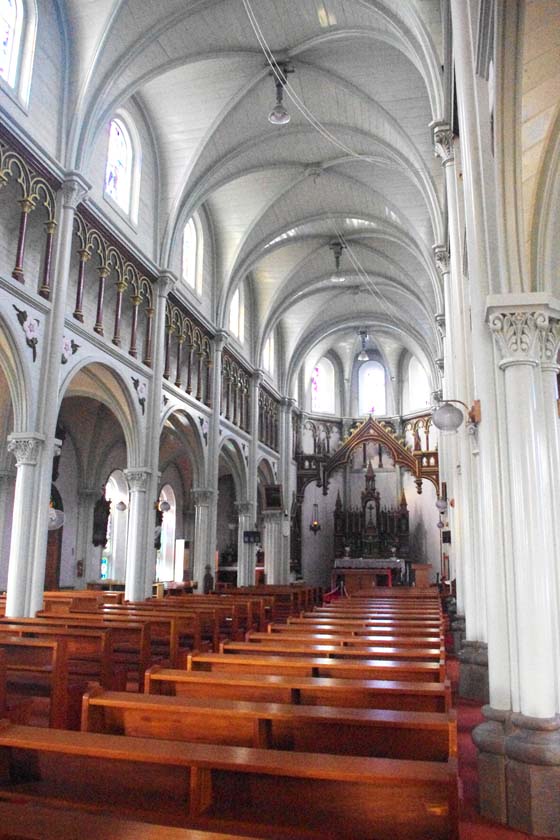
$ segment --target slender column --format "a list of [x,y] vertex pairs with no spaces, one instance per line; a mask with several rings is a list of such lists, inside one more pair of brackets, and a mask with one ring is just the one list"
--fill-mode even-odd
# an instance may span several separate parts
[[152,365],[153,344],[152,339],[153,327],[154,311],[154,307],[146,307],[146,323],[145,342],[143,363],[149,367],[153,366]]
[[50,295],[50,280],[52,257],[52,252],[54,232],[56,228],[56,221],[48,221],[45,226],[46,236],[44,262],[42,280],[41,286],[38,293],[44,298],[49,299]]
[[284,584],[288,582],[288,572],[283,563],[282,552],[282,540],[283,514],[281,511],[263,511],[264,529],[263,547],[265,556],[265,580],[267,584]]
[[183,334],[178,336],[177,345],[176,370],[175,386],[181,387],[181,373],[182,351],[182,346],[185,341],[185,337]]
[[282,565],[289,579],[289,574],[291,562],[290,529],[290,522],[289,513],[291,509],[292,490],[291,479],[292,473],[291,469],[292,455],[292,411],[296,401],[288,397],[281,400],[281,413],[279,451],[280,460],[279,471],[283,488],[285,514],[282,525]]
[[171,374],[170,365],[170,352],[171,336],[173,333],[173,327],[169,325],[166,328],[165,351],[164,373],[163,374],[164,379],[168,380]]
[[127,538],[125,584],[125,599],[132,601],[143,600],[146,596],[146,559],[145,549],[146,539],[153,535],[155,518],[150,496],[147,493],[150,483],[151,470],[142,467],[126,469],[124,473],[129,485],[128,531]]
[[248,501],[234,503],[238,516],[238,557],[237,586],[244,586],[253,585],[255,581],[255,565],[256,547],[254,543],[244,543],[243,538],[243,532],[253,530],[255,518],[253,503]]
[[72,316],[77,320],[83,323],[84,318],[82,309],[83,303],[84,280],[85,276],[85,266],[91,257],[91,253],[86,249],[80,249],[79,254],[79,262],[76,297],[75,309]]
[[123,293],[126,288],[126,282],[121,279],[116,283],[117,294],[115,311],[114,330],[114,334],[112,339],[112,343],[117,346],[121,345],[120,331],[121,325],[122,303]]
[[202,397],[202,390],[203,386],[202,377],[202,366],[203,352],[200,350],[197,354],[197,388],[195,398],[197,401],[201,401]]
[[193,346],[192,342],[187,342],[187,358],[186,362],[187,368],[187,378],[185,390],[187,394],[192,394],[192,360]]
[[30,589],[32,566],[33,530],[29,525],[36,515],[39,463],[40,454],[44,446],[44,436],[31,433],[13,433],[8,438],[8,451],[13,452],[16,459],[16,477],[13,510],[7,588],[6,617],[21,617],[29,614]]
[[205,363],[205,405],[210,408],[211,408],[213,404],[212,400],[211,389],[211,377],[212,361],[210,358],[206,358]]
[[206,568],[208,564],[215,579],[216,573],[214,562],[210,560],[208,552],[208,533],[210,526],[211,503],[215,494],[212,490],[197,488],[191,490],[191,496],[194,506],[195,513],[194,532],[194,547],[191,547],[192,569],[192,579],[198,583],[197,593],[203,594],[203,580]]
[[[219,461],[220,441],[220,413],[214,409],[209,419],[207,475],[207,486],[214,491],[209,501],[210,505],[208,527],[206,533],[206,558],[203,565],[210,564],[213,570],[216,546],[217,518]],[[227,341],[227,332],[218,332],[214,338],[213,380],[212,381],[213,405],[218,407],[221,386],[223,351]]]
[[33,514],[25,524],[32,541],[32,549],[28,557],[31,564],[30,587],[25,605],[26,615],[34,615],[36,611],[42,608],[45,570],[47,538],[47,520],[51,489],[53,457],[55,453],[55,433],[59,404],[58,398],[61,369],[60,361],[68,294],[68,285],[74,229],[74,219],[77,206],[86,194],[89,187],[79,173],[69,172],[62,186],[62,199],[54,264],[51,309],[46,327],[37,405],[37,432],[44,437],[45,445],[41,448],[36,476],[37,484]]
[[136,294],[131,297],[132,309],[131,334],[129,351],[129,355],[134,358],[137,358],[137,338],[138,318],[139,306],[142,299],[139,295]]
[[[11,527],[12,500],[15,487],[16,471],[5,467],[0,467],[0,547],[6,544],[6,529]],[[10,458],[7,454],[6,461]]]
[[34,209],[33,203],[29,198],[25,198],[18,201],[20,205],[21,210],[16,259],[16,263],[12,273],[12,277],[21,283],[25,282],[23,266],[26,238],[28,214]]
[[110,267],[103,265],[98,270],[98,291],[96,317],[96,321],[93,329],[98,335],[104,336],[103,317],[104,295],[106,279],[110,272]]

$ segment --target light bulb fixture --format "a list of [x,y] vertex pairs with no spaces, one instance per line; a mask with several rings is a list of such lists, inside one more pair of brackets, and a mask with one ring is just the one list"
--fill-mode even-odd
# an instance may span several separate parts
[[464,419],[464,415],[462,410],[456,407],[455,403],[462,406],[466,409],[467,419],[467,430],[471,433],[475,432],[481,420],[481,415],[480,400],[475,400],[470,408],[467,404],[460,400],[450,399],[445,399],[432,410],[432,421],[435,427],[441,431],[449,433],[456,432],[461,425]]
[[369,361],[369,357],[366,350],[366,346],[367,332],[364,330],[360,330],[359,335],[361,339],[361,351],[358,356],[357,359],[362,362]]
[[334,283],[341,283],[345,282],[345,278],[340,269],[340,263],[342,252],[346,246],[339,241],[334,241],[329,244],[329,249],[333,252],[335,261],[335,270],[330,279]]
[[321,531],[321,526],[318,520],[318,504],[314,502],[313,507],[313,511],[311,520],[309,528],[315,535],[320,529]]
[[438,499],[435,504],[437,510],[441,512],[441,513],[445,513],[447,509],[447,502],[445,499],[439,498]]
[[276,94],[276,104],[269,114],[268,117],[269,122],[274,125],[285,125],[289,123],[291,118],[283,103],[283,96],[284,90],[287,80],[287,74],[294,71],[288,62],[275,62],[275,66],[276,72],[271,69],[270,75],[274,76],[275,80]]
[[55,508],[51,505],[49,506],[48,517],[48,521],[47,526],[49,531],[57,530],[63,526],[65,517],[64,512],[60,510]]
[[436,523],[436,527],[441,530],[442,529],[444,528],[444,522],[440,519],[441,520]]
[[127,509],[127,504],[122,500],[120,500],[116,505],[116,510],[123,512]]
[[164,513],[170,510],[171,506],[168,501],[162,499],[159,503],[159,510],[163,513]]

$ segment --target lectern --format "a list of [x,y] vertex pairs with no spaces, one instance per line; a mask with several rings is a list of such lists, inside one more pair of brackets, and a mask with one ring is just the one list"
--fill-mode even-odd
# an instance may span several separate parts
[[411,565],[415,575],[416,588],[426,588],[430,586],[430,576],[432,564],[426,563],[416,563]]

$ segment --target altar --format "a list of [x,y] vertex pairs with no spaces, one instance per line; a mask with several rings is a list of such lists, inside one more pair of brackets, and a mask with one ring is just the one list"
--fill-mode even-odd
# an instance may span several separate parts
[[348,594],[362,590],[368,590],[378,586],[391,586],[395,583],[400,584],[405,579],[406,565],[404,559],[393,556],[386,558],[354,558],[346,556],[335,559],[332,573],[331,584],[332,589],[338,588],[342,584]]

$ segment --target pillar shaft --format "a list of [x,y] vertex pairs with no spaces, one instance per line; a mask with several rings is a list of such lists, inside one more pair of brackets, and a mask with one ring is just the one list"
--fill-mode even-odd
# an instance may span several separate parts
[[191,491],[195,511],[194,534],[194,548],[192,552],[192,578],[198,585],[197,593],[203,594],[203,580],[205,573],[205,567],[209,565],[212,573],[215,578],[216,572],[213,560],[211,561],[208,555],[208,532],[210,520],[210,511],[212,500],[217,494],[211,490],[198,488]]
[[267,584],[284,584],[288,582],[288,573],[282,561],[282,533],[283,513],[275,511],[265,511],[263,514],[264,526],[264,533],[263,546],[265,557],[265,580]]
[[129,484],[128,530],[127,539],[125,589],[125,598],[130,601],[143,600],[146,596],[146,554],[145,545],[150,534],[153,538],[155,526],[155,515],[149,492],[151,471],[144,468],[125,469],[125,476]]

